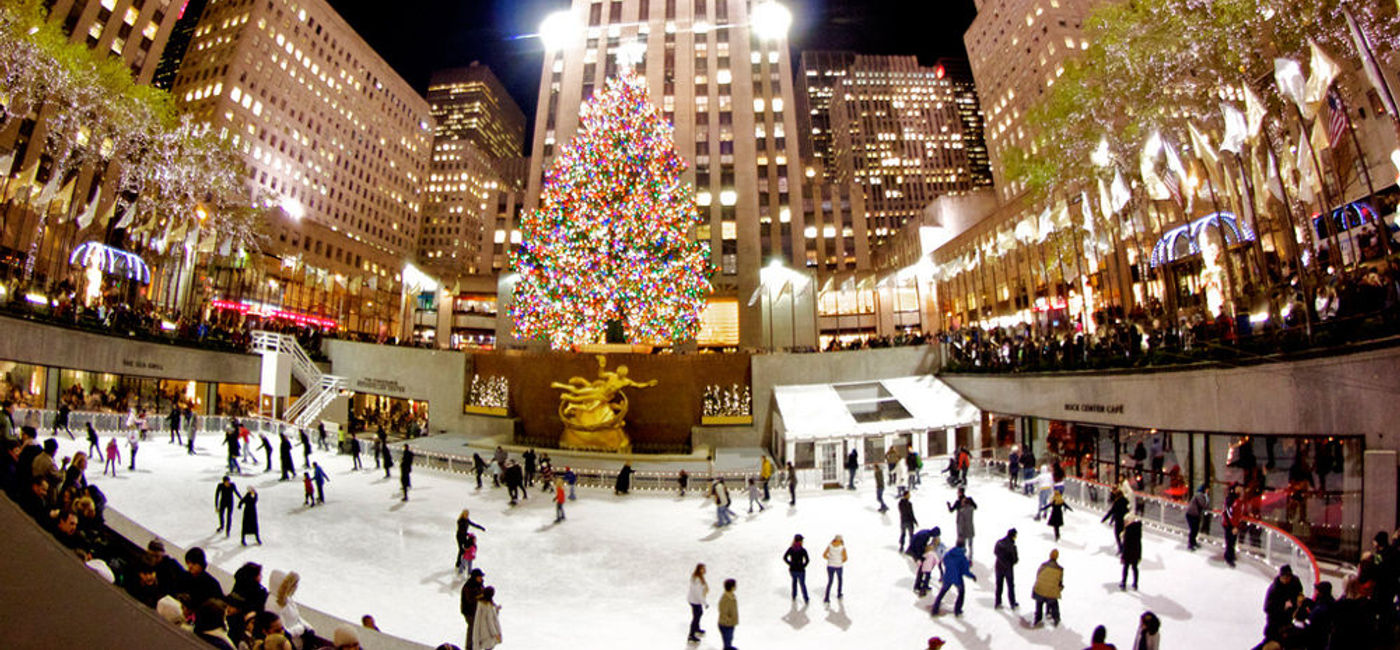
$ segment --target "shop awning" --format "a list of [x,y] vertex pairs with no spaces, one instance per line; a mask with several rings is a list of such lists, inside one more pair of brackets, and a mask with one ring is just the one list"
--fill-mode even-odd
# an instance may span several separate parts
[[788,440],[812,440],[868,436],[954,427],[976,423],[980,417],[977,408],[933,375],[922,375],[852,383],[775,386],[774,393],[782,420],[782,435]]

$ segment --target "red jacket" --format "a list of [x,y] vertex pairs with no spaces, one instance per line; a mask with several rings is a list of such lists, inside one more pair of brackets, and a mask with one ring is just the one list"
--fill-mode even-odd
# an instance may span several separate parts
[[557,485],[556,488],[555,500],[557,504],[564,504],[566,499],[566,494],[564,489],[562,485]]

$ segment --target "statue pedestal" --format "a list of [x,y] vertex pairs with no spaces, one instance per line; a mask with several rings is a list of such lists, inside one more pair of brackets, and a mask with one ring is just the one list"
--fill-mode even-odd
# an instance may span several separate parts
[[611,428],[592,431],[585,431],[566,427],[561,436],[559,442],[560,447],[567,449],[610,452],[615,453],[630,453],[631,448],[630,440],[621,428]]

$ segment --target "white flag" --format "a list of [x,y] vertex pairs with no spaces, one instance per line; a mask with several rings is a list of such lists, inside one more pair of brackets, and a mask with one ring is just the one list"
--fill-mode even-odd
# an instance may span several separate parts
[[1115,176],[1111,188],[1111,197],[1113,208],[1115,212],[1121,211],[1128,203],[1131,199],[1131,193],[1120,170],[1115,172]]
[[1092,236],[1096,229],[1090,202],[1089,196],[1087,192],[1081,192],[1081,215],[1083,222],[1083,226],[1088,233]]
[[1170,199],[1170,192],[1166,185],[1156,171],[1156,158],[1161,149],[1160,135],[1154,131],[1147,140],[1140,155],[1140,173],[1148,196],[1153,200],[1161,201]]
[[1244,89],[1246,112],[1246,121],[1248,136],[1251,139],[1257,138],[1261,132],[1263,120],[1266,115],[1266,110],[1261,99],[1255,93],[1250,86],[1245,84]]
[[1305,100],[1308,107],[1305,111],[1309,118],[1313,116],[1324,101],[1328,90],[1340,72],[1339,66],[1311,39],[1309,43],[1311,51],[1310,74],[1305,87]]
[[1099,208],[1103,219],[1110,220],[1114,212],[1109,193],[1102,178],[1097,180],[1099,203]]
[[1275,79],[1281,94],[1293,102],[1306,117],[1312,117],[1308,114],[1308,106],[1306,100],[1306,87],[1307,83],[1302,73],[1299,63],[1290,59],[1282,58],[1274,59],[1275,67]]
[[1220,107],[1224,122],[1225,129],[1219,149],[1239,155],[1246,140],[1249,137],[1246,116],[1229,103],[1221,102]]
[[1308,148],[1309,144],[1306,132],[1300,132],[1299,140],[1296,151],[1296,164],[1299,174],[1299,199],[1305,203],[1311,203],[1319,190],[1317,177]]
[[[1348,8],[1343,6],[1342,10],[1346,18],[1353,43],[1361,57],[1363,62],[1363,66],[1369,81],[1379,96],[1387,112],[1392,116],[1400,116],[1396,104],[1395,99],[1385,78],[1384,73],[1376,60],[1369,37],[1362,31]],[[0,170],[7,169],[3,165]],[[1400,6],[1400,0],[1396,3]]]
[[1198,158],[1208,165],[1213,166],[1218,164],[1218,157],[1207,136],[1199,131],[1193,122],[1188,122],[1188,131],[1192,146]]

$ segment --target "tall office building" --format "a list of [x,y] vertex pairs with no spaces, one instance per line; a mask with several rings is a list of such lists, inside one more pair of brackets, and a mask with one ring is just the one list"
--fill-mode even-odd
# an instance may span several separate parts
[[284,208],[269,215],[263,265],[267,280],[252,288],[215,287],[216,296],[240,309],[259,308],[326,315],[353,331],[373,333],[395,332],[402,268],[417,250],[424,187],[431,153],[432,119],[427,102],[399,77],[324,0],[209,0],[171,91],[181,109],[209,122],[244,153],[250,184]]
[[953,89],[958,114],[962,124],[962,133],[971,181],[974,188],[993,188],[993,180],[986,141],[986,119],[969,62],[965,59],[941,58],[935,62],[935,68],[943,70]]
[[176,22],[159,60],[151,83],[156,87],[168,90],[172,87],[177,73],[189,46],[208,0],[182,0],[183,3]]
[[468,139],[496,160],[521,156],[525,127],[524,114],[489,68],[474,61],[470,66],[436,71],[431,76],[427,96],[436,124],[434,135],[439,138]]
[[804,115],[810,125],[803,137],[811,139],[814,172],[834,182],[854,182],[864,189],[866,214],[864,235],[868,248],[878,247],[938,196],[962,194],[990,183],[983,165],[979,174],[969,156],[968,142],[977,142],[976,95],[968,92],[970,84],[955,81],[943,66],[923,67],[914,56],[877,56],[838,52],[804,52],[801,58],[800,93]]
[[[568,143],[578,129],[580,105],[617,73],[618,48],[641,42],[645,55],[635,69],[646,79],[652,100],[675,126],[677,152],[693,164],[682,179],[695,185],[703,222],[694,235],[710,244],[715,291],[705,315],[707,332],[737,332],[737,340],[701,343],[786,346],[816,340],[810,319],[782,317],[776,333],[770,307],[777,302],[753,298],[761,293],[760,270],[775,261],[801,269],[815,252],[805,234],[802,182],[790,58],[785,36],[767,39],[751,27],[750,10],[761,3],[739,0],[574,0],[569,13],[580,27],[546,54],[543,66],[525,209],[537,207],[543,178],[558,148]],[[790,290],[777,297],[778,302],[796,301]],[[517,223],[506,223],[507,238]]]
[[1013,147],[1034,153],[1036,133],[1026,127],[1026,112],[1062,74],[1064,60],[1089,46],[1083,38],[1082,22],[1089,12],[1104,0],[977,0],[977,15],[963,38],[986,118],[986,137],[995,186],[1001,201],[1007,202],[1025,189],[1005,178],[1005,154]]

